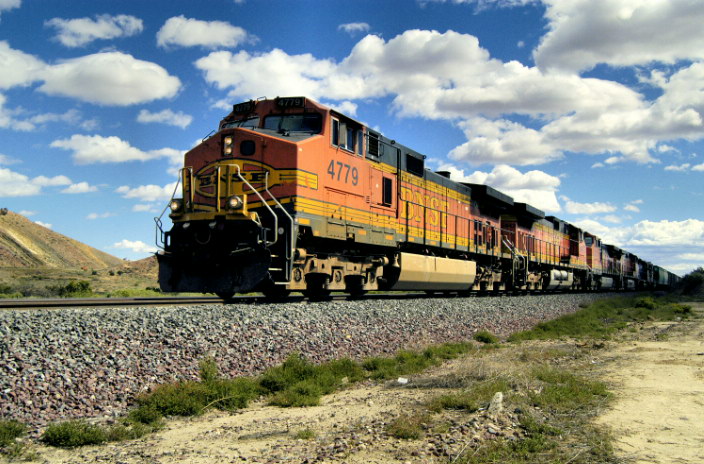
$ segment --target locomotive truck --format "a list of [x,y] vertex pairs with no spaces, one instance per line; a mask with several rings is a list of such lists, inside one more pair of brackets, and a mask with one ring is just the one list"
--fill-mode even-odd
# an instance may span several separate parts
[[331,108],[303,96],[241,102],[220,122],[217,131],[185,154],[184,166],[180,171],[180,194],[169,202],[172,228],[166,232],[157,217],[159,281],[162,291],[215,293],[226,299],[237,293],[257,291],[271,297],[281,297],[298,290],[311,298],[322,298],[337,290],[357,296],[372,290],[424,290],[430,292],[604,290],[658,288],[675,284],[677,276],[556,217],[514,199],[490,186],[452,181],[448,172],[433,172],[425,167],[425,156]]

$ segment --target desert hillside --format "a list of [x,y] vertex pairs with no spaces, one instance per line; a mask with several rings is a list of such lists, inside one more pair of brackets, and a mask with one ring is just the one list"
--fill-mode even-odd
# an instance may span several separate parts
[[75,268],[100,269],[123,266],[124,262],[119,258],[103,252],[39,225],[21,215],[3,209],[0,215],[0,267],[27,268],[43,267],[64,269]]

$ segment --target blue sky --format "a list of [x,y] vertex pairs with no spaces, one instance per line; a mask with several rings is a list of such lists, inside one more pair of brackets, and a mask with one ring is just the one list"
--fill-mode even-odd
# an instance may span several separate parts
[[605,239],[682,275],[704,262],[704,2],[693,0],[313,0],[107,1],[0,0],[0,204],[52,229],[122,258],[139,259],[154,251],[154,216],[160,213],[170,197],[183,153],[217,126],[232,104],[252,98],[302,94],[333,106],[428,156],[429,167],[451,171],[454,179],[485,183],[597,234]]

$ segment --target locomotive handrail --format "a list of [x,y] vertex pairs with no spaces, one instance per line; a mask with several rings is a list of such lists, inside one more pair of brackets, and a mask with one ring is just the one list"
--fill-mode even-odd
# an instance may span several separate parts
[[158,248],[163,250],[165,246],[164,235],[161,218],[166,211],[169,208],[171,200],[173,200],[176,193],[179,185],[181,182],[182,172],[185,170],[191,168],[179,168],[179,173],[177,181],[170,199],[166,206],[162,211],[159,216],[154,218],[155,223],[156,227],[155,234],[155,243]]
[[[278,217],[271,208],[263,197],[241,174],[239,165],[235,164],[236,172],[237,177],[251,190],[252,190],[262,202],[263,206],[267,208],[272,215],[274,219],[274,237],[273,241],[269,242],[266,238],[264,239],[266,248],[272,246],[278,241]],[[265,177],[265,182],[268,182],[268,178]]]
[[[264,189],[279,208],[289,220],[290,224],[290,235],[291,245],[288,251],[288,271],[286,276],[289,280],[293,272],[293,262],[294,250],[293,241],[295,237],[295,226],[293,218],[286,210],[274,195],[269,191],[268,186],[268,176],[269,172],[267,171],[265,175]],[[278,225],[277,227],[277,235],[278,233]]]

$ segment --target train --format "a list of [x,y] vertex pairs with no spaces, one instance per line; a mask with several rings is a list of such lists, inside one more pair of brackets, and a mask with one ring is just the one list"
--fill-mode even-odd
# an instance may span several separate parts
[[310,298],[324,298],[337,291],[357,297],[370,291],[416,291],[456,293],[633,290],[668,288],[677,283],[679,277],[616,246],[605,243],[597,236],[486,185],[454,181],[448,172],[428,170],[425,156],[360,122],[310,98],[300,96],[252,100],[235,104],[213,133],[185,154],[176,191],[168,206],[172,227],[168,232],[156,217],[160,288],[165,292],[214,293],[225,299],[239,293],[259,292],[276,299],[298,291]]

